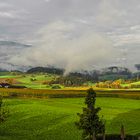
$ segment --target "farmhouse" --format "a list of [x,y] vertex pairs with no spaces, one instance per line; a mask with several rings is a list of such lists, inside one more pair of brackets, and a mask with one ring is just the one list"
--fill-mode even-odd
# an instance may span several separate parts
[[27,88],[26,86],[17,86],[6,83],[0,83],[0,88],[16,88],[20,89]]
[[9,88],[11,85],[7,83],[0,83],[0,87],[3,88]]

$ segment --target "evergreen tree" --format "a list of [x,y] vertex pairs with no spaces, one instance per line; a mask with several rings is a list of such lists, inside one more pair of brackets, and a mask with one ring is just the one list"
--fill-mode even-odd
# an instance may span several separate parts
[[88,106],[85,108],[83,108],[83,112],[82,114],[78,113],[78,115],[80,118],[79,122],[76,122],[76,124],[78,127],[78,128],[83,130],[82,138],[85,140],[96,140],[96,136],[99,134],[104,134],[105,132],[105,127],[104,123],[102,119],[100,119],[98,114],[101,109],[100,107],[95,107],[96,95],[95,91],[91,88],[87,91],[87,97],[86,95],[85,104]]

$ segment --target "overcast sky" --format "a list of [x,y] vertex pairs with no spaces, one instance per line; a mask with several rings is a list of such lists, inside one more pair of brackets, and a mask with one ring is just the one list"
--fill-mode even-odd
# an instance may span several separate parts
[[70,0],[0,0],[0,41],[14,41],[26,44],[32,44],[32,47],[16,46],[0,46],[0,56],[1,66],[6,66],[10,63],[19,66],[38,66],[55,65],[59,67],[65,67],[69,71],[73,70],[97,67],[103,67],[111,65],[116,65],[132,67],[135,63],[140,63],[139,57],[140,47],[140,0]]

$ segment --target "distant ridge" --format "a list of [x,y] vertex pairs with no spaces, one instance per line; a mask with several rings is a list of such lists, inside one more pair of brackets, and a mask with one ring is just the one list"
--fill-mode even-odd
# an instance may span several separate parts
[[8,70],[0,68],[0,72],[8,72]]
[[14,41],[10,41],[2,40],[0,42],[0,46],[10,46],[23,47],[31,47],[32,45],[25,44]]
[[32,68],[28,70],[27,69],[27,73],[38,73],[43,72],[44,73],[55,74],[62,75],[64,73],[64,69],[57,68],[51,67],[36,67]]

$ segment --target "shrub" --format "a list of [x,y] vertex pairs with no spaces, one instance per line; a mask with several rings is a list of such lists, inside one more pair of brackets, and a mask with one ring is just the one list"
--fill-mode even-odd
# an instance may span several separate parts
[[0,99],[0,123],[3,122],[8,118],[9,114],[9,110],[3,106],[3,101],[1,96]]
[[52,85],[52,89],[61,89],[61,86],[57,85]]

